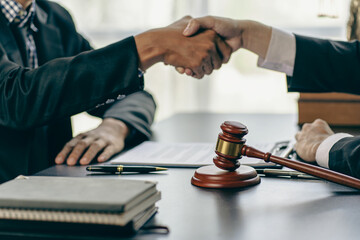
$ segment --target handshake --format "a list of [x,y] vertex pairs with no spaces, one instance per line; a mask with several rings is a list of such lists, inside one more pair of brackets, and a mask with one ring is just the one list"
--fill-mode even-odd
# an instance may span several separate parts
[[201,18],[192,18],[187,16],[166,27],[157,29],[153,29],[135,36],[135,40],[139,56],[140,68],[144,71],[157,62],[164,62],[164,64],[174,66],[179,73],[185,73],[190,76],[200,79],[205,75],[211,74],[214,69],[219,69],[223,64],[228,62],[232,53],[241,48],[248,49],[261,57],[265,58],[267,50],[271,37],[271,27],[262,24],[257,22],[245,20],[236,20],[225,18],[208,16]]

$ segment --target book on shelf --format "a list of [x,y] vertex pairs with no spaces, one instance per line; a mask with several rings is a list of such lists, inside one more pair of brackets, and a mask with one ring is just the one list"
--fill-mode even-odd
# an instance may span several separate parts
[[75,177],[22,176],[0,185],[0,235],[28,234],[38,236],[46,236],[53,235],[66,237],[73,236],[81,236],[98,237],[129,235],[134,233],[142,227],[157,211],[155,204],[161,198],[160,193],[156,188],[156,183],[148,181],[134,180],[127,180],[116,178],[101,178],[87,177],[83,178]]
[[332,126],[360,126],[360,111],[357,110],[360,109],[360,96],[355,95],[351,94],[337,93],[301,93],[298,102],[298,120],[299,124],[311,122],[318,118],[322,119],[328,122]]

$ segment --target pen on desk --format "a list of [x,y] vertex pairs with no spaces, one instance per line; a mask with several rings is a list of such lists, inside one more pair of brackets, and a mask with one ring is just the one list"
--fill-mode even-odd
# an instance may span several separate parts
[[276,177],[289,177],[294,178],[311,179],[320,179],[318,178],[301,172],[295,171],[289,170],[291,171],[286,170],[270,169],[258,169],[256,170],[258,174],[264,174],[265,176]]
[[104,165],[100,166],[89,166],[85,169],[88,171],[99,172],[106,172],[115,173],[128,172],[147,173],[159,171],[164,171],[168,169],[166,168],[161,167],[145,166],[136,166],[112,165]]

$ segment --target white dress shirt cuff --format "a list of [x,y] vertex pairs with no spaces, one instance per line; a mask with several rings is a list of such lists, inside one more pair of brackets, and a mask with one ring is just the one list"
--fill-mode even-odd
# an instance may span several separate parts
[[329,168],[329,153],[333,145],[337,142],[343,138],[348,137],[353,137],[352,135],[345,133],[339,133],[332,135],[325,139],[319,146],[316,152],[316,154],[315,158],[318,165],[327,168]]
[[291,77],[293,74],[294,65],[296,52],[296,43],[295,36],[291,33],[286,32],[272,27],[272,34],[271,38],[265,59],[259,57],[258,62],[258,66],[264,68],[277,71],[282,72]]

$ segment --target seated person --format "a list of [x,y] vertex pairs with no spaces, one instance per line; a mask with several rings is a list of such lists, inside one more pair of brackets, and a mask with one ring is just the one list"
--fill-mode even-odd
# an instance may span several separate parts
[[[163,62],[177,67],[184,66],[192,70],[195,77],[199,78],[217,68],[229,58],[231,50],[214,31],[206,31],[192,38],[183,37],[182,30],[191,18],[187,17],[169,26],[151,30],[115,43],[100,49],[93,50],[87,40],[78,33],[68,12],[56,3],[40,0],[0,0],[0,89],[2,93],[0,100],[0,132],[2,136],[0,143],[0,182],[11,179],[20,174],[33,174],[56,163],[72,165],[79,163],[86,166],[92,160],[103,162],[122,150],[126,144],[135,144],[149,137],[155,109],[155,104],[150,94],[143,91],[144,83],[143,72],[157,62]],[[99,127],[72,139],[70,116],[85,111],[104,119]]]
[[[234,52],[240,48],[248,49],[259,56],[258,66],[282,72],[287,75],[288,91],[315,92],[338,92],[360,94],[360,45],[359,41],[345,42],[314,38],[297,35],[274,28],[255,21],[239,20],[208,16],[196,19],[192,19],[184,30],[184,36],[194,36],[201,29],[209,29],[213,30],[223,37],[226,42]],[[321,166],[349,175],[360,178],[360,136],[355,137],[345,133],[334,134],[325,121],[319,119],[310,124],[305,124],[300,132],[296,134],[296,151],[301,158],[309,162],[315,162]],[[193,75],[196,73],[185,67],[177,67],[178,72]]]

